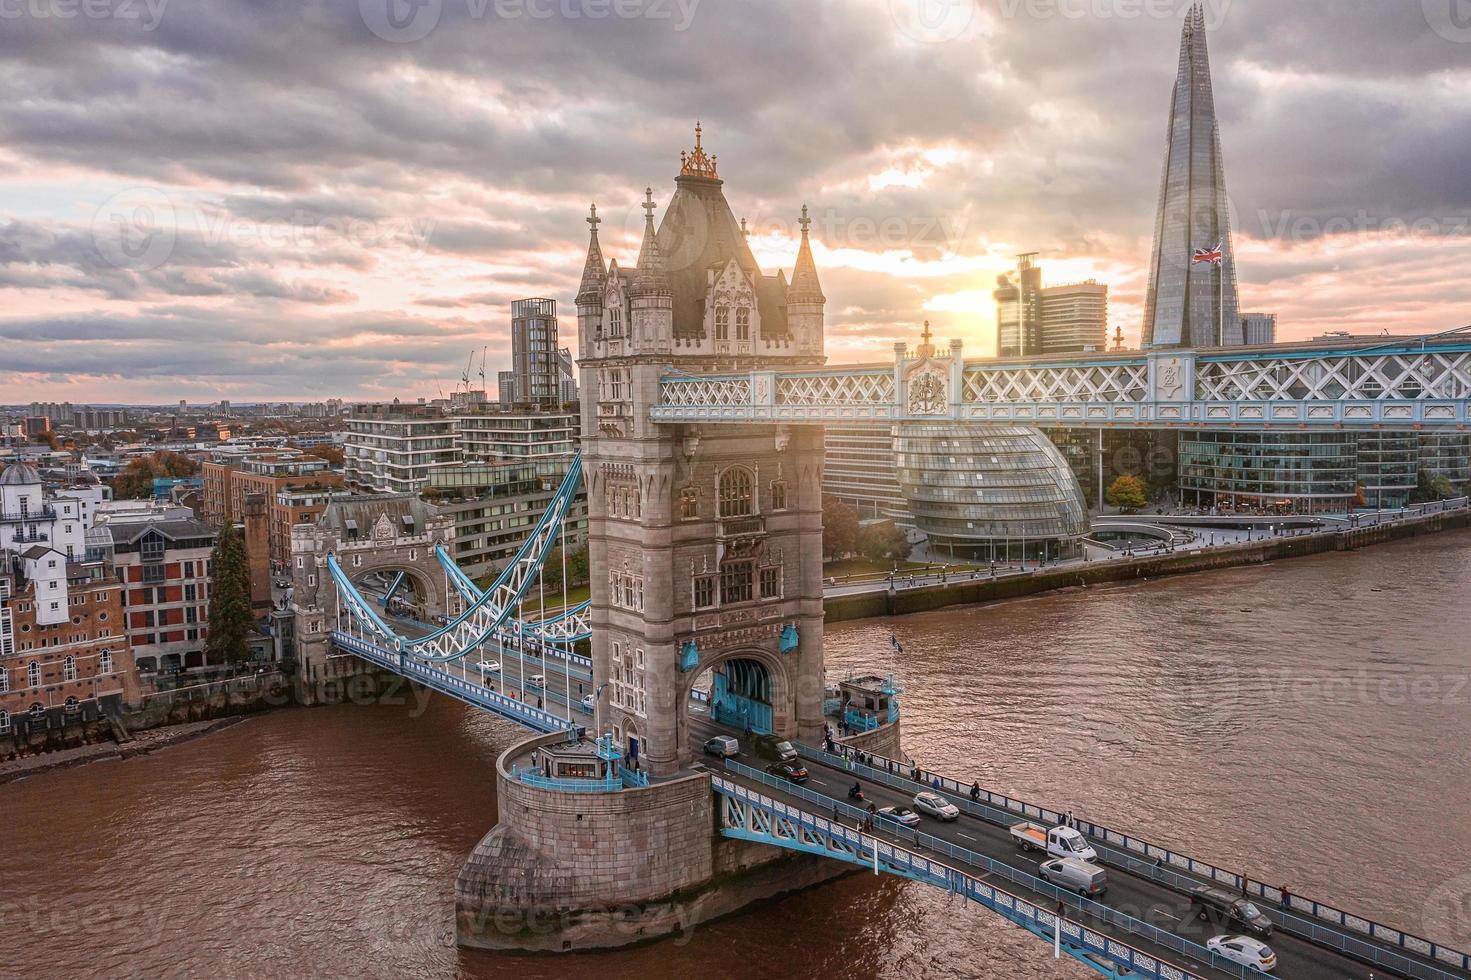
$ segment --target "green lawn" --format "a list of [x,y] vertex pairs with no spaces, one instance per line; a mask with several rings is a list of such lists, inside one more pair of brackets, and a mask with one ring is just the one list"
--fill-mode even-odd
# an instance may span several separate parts
[[[582,585],[568,590],[567,603],[573,605],[587,600],[590,596],[590,585]],[[541,602],[534,584],[529,590],[525,599],[523,609],[528,614],[539,612],[541,608]],[[554,593],[548,589],[546,597],[549,608],[555,609],[563,603],[560,591]]]

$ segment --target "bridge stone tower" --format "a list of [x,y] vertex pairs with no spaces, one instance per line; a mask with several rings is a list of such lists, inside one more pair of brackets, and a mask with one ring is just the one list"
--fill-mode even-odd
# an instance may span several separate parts
[[302,680],[308,684],[325,673],[331,632],[339,627],[339,601],[326,560],[331,553],[355,582],[374,572],[404,573],[419,601],[425,619],[459,610],[459,602],[434,554],[434,545],[452,546],[454,527],[451,517],[437,514],[431,506],[412,493],[342,498],[332,501],[315,523],[292,526],[291,590],[289,604],[293,613],[295,644]]
[[803,207],[801,245],[792,280],[761,271],[723,194],[715,158],[707,155],[697,126],[695,149],[684,154],[675,189],[656,230],[652,189],[646,191],[644,231],[636,266],[631,272],[603,259],[593,207],[590,242],[577,300],[583,392],[583,447],[589,510],[592,646],[597,728],[615,733],[627,752],[656,776],[676,773],[691,761],[688,694],[699,679],[713,677],[726,722],[794,737],[815,738],[822,730],[821,474],[824,448],[820,427],[669,426],[649,422],[662,375],[817,366],[823,361],[823,302]]

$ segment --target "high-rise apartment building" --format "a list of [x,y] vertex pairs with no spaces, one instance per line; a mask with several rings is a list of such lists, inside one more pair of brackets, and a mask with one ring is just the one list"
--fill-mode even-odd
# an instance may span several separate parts
[[344,423],[344,478],[348,485],[357,489],[393,493],[418,492],[435,468],[454,465],[460,459],[455,439],[455,420],[428,406],[395,403],[353,405]]
[[[566,384],[572,377],[570,352],[558,346],[558,329],[555,299],[531,298],[512,302],[512,379],[511,400],[518,403],[557,408],[565,402]],[[507,401],[504,385],[499,393],[501,401]]]
[[1043,287],[1040,267],[1035,262],[1035,252],[1019,256],[1018,270],[998,277],[998,286],[993,295],[997,303],[998,357],[1015,357],[1103,350],[1107,344],[1108,286],[1094,281]]
[[1254,313],[1244,313],[1242,317],[1244,340],[1245,344],[1255,346],[1271,345],[1276,343],[1276,314]]

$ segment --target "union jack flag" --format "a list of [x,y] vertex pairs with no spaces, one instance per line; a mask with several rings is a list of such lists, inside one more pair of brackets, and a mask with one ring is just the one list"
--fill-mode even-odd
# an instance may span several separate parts
[[1196,264],[1203,263],[1218,265],[1222,262],[1224,257],[1222,245],[1218,243],[1214,248],[1198,248],[1194,250],[1192,262]]

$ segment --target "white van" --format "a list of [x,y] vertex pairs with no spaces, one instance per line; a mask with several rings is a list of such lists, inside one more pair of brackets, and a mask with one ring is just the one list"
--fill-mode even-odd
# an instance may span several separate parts
[[1105,870],[1089,862],[1070,857],[1063,857],[1043,862],[1040,866],[1040,874],[1043,879],[1062,888],[1087,896],[1099,896],[1104,894],[1107,888],[1107,875]]
[[546,685],[546,677],[542,674],[534,674],[528,680],[527,685],[545,689]]
[[718,735],[708,739],[704,746],[705,753],[723,758],[727,758],[737,756],[741,750],[737,739],[731,736]]

